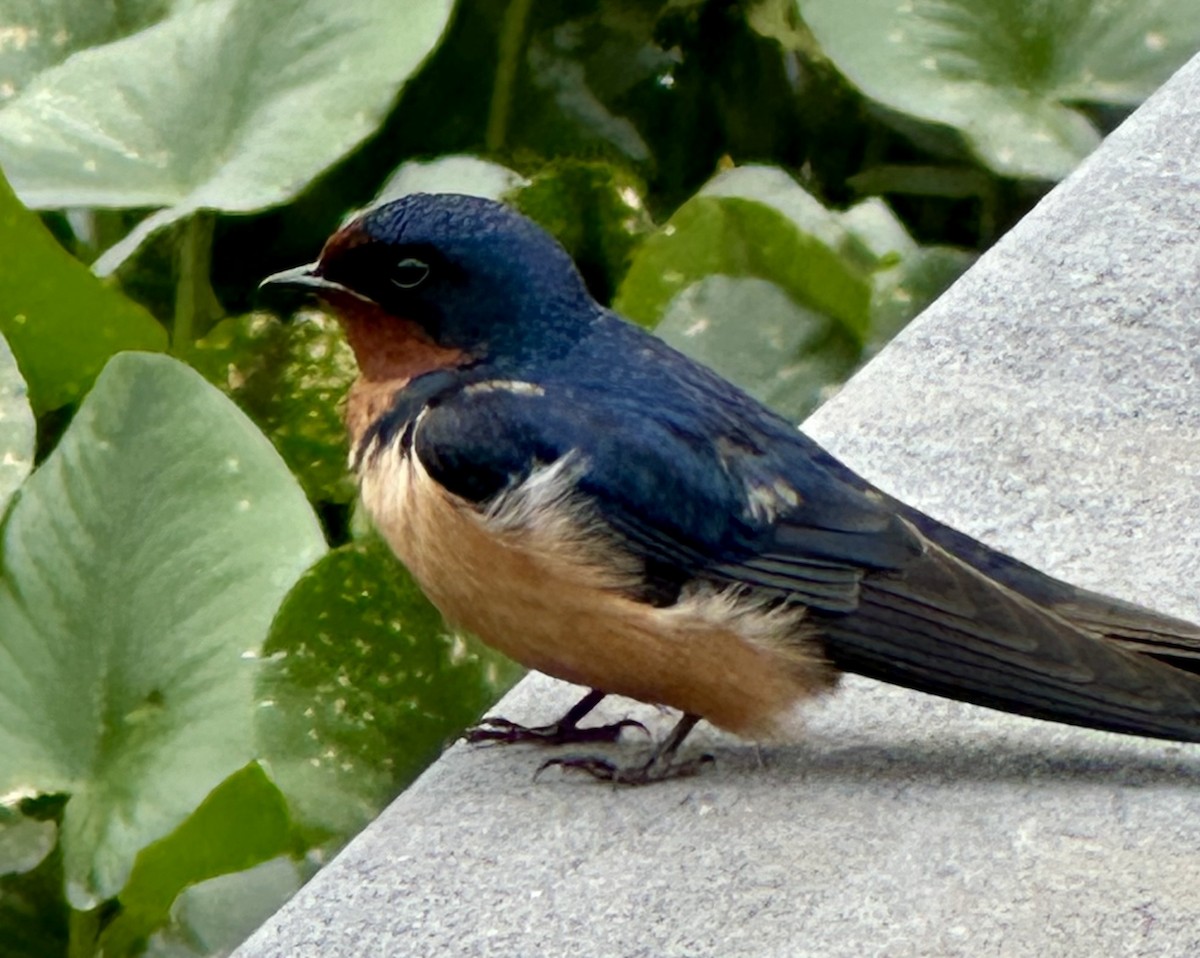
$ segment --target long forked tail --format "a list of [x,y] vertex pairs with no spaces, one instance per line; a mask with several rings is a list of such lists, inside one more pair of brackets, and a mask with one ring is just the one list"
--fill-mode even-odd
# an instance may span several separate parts
[[[898,575],[871,576],[863,581],[858,608],[853,613],[820,615],[828,655],[837,667],[911,688],[1019,714],[1117,732],[1184,741],[1200,741],[1200,676],[1164,661],[1162,642],[1148,646],[1130,642],[1131,634],[1163,636],[1164,623],[1186,630],[1178,638],[1186,645],[1200,629],[1146,612],[1145,625],[1138,623],[1139,608],[1111,599],[1111,608],[1120,614],[1121,629],[1105,629],[1101,611],[1108,599],[1076,590],[1034,571],[1029,594],[1014,588],[1023,581],[1012,573],[1000,581],[926,537],[926,553]],[[1074,594],[1083,605],[1038,600],[1051,585],[1055,600]]]

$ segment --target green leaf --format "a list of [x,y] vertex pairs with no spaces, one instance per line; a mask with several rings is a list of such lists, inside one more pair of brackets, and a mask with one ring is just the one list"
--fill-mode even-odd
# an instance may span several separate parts
[[766,280],[715,275],[697,282],[673,300],[655,332],[665,341],[720,373],[786,418],[798,423],[817,407],[831,389],[842,382],[855,367],[859,352],[839,333],[833,320],[797,304],[782,288]]
[[665,341],[713,368],[792,421],[801,421],[856,367],[864,352],[876,350],[966,268],[971,257],[953,249],[919,247],[885,203],[873,198],[844,211],[828,210],[780,169],[750,166],[729,170],[714,179],[639,250],[616,302],[619,311],[652,325]]
[[984,163],[1003,176],[1061,179],[1099,143],[1099,133],[1073,103],[1136,105],[1200,48],[1200,17],[1194,0],[1149,0],[1137,4],[1119,0],[856,0],[798,0],[800,12],[827,54],[846,77],[872,99],[899,113],[955,128]]
[[895,336],[912,318],[920,313],[965,272],[975,260],[972,254],[950,247],[924,247],[891,268],[876,274],[872,310],[872,324],[864,359],[869,358]]
[[371,205],[377,205],[414,193],[458,193],[498,200],[528,184],[527,180],[515,171],[494,162],[468,155],[449,155],[428,162],[408,161],[396,169],[381,188]]
[[0,331],[6,337],[28,385],[30,401],[38,414],[75,401],[85,392],[106,361],[118,351],[128,349],[161,350],[166,346],[166,332],[146,311],[114,290],[105,287],[88,269],[63,250],[34,214],[23,207],[0,175],[0,275]]
[[252,868],[285,852],[291,844],[291,828],[285,799],[255,762],[226,778],[175,831],[142,850],[119,897],[121,911],[101,935],[101,944],[106,954],[127,955],[166,922],[172,905],[181,891],[202,881]]
[[651,327],[665,314],[672,299],[694,283],[710,275],[765,279],[786,291],[800,307],[835,319],[849,342],[860,341],[866,334],[869,322],[872,258],[847,243],[848,235],[835,216],[780,170],[746,166],[716,177],[699,195],[685,203],[659,232],[648,238],[636,253],[614,304],[620,313]]
[[166,207],[106,254],[97,268],[111,271],[153,231],[200,208],[243,213],[286,202],[373,132],[401,89],[439,40],[450,14],[451,0],[340,0],[336,4],[320,0],[210,0],[188,4],[148,29],[106,45],[85,50],[41,74],[0,111],[0,160],[19,195],[32,207]]
[[264,650],[267,658],[257,686],[262,705],[257,713],[261,753],[269,773],[286,794],[296,817],[310,827],[346,838],[373,816],[439,753],[444,744],[508,689],[520,671],[497,654],[446,630],[440,616],[378,537],[334,550],[300,580],[279,612]]
[[628,268],[633,250],[655,227],[644,205],[645,186],[640,179],[625,170],[607,163],[575,161],[560,161],[535,175],[529,184],[512,197],[517,208],[554,234],[580,266],[598,298],[607,301]]
[[870,353],[881,346],[955,280],[973,261],[972,254],[949,247],[920,247],[886,203],[876,198],[867,199],[841,212],[826,208],[780,169],[747,165],[716,176],[702,191],[703,195],[740,196],[759,200],[786,215],[798,228],[820,241],[852,271],[867,278],[870,302],[863,340]]
[[101,4],[87,0],[3,0],[0,4],[0,20],[6,41],[0,45],[0,102],[11,97],[38,73],[61,62],[76,51],[118,39],[151,24],[162,17],[170,7],[170,0],[110,0]]
[[782,169],[763,165],[745,165],[722,172],[707,183],[699,193],[703,196],[738,198],[758,201],[787,217],[796,229],[810,236],[864,272],[874,266],[874,257],[864,255],[848,238],[842,214],[825,206]]
[[238,403],[272,441],[313,502],[350,502],[358,494],[346,464],[346,434],[340,403],[357,373],[353,354],[334,318],[316,310],[306,310],[286,324],[270,314],[258,313],[223,320],[205,338],[197,342],[188,359],[196,369]]
[[848,239],[875,259],[876,268],[872,276],[871,320],[864,359],[870,357],[957,279],[975,260],[970,252],[942,246],[921,246],[909,235],[901,222],[882,200],[868,199],[838,215],[838,222],[846,232]]
[[325,550],[319,527],[302,493],[265,437],[227,400],[180,362],[148,354],[122,354],[109,363],[52,454],[25,484],[3,531],[4,578],[0,588],[0,792],[69,794],[61,826],[68,898],[83,910],[119,891],[139,850],[177,827],[215,786],[253,758],[252,688],[257,656],[276,608],[300,573]]
[[221,876],[186,889],[171,907],[171,925],[152,936],[145,954],[149,958],[205,958],[212,955],[227,955],[260,926],[302,886],[304,876],[300,867],[289,858],[277,858],[250,869]]
[[53,849],[57,836],[57,824],[53,821],[44,821],[27,817],[9,806],[0,805],[0,876],[26,873],[37,867]]
[[26,386],[7,342],[0,335],[0,515],[2,515],[10,498],[24,481],[32,468],[34,454],[36,426],[27,396]]

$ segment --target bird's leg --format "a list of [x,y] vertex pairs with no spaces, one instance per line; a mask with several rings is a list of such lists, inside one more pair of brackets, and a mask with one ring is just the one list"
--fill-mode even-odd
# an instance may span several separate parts
[[547,745],[604,742],[615,742],[624,728],[636,728],[646,731],[643,724],[629,718],[604,726],[580,728],[577,723],[595,708],[606,695],[603,691],[593,689],[578,702],[556,723],[539,727],[525,727],[500,717],[488,717],[481,720],[479,724],[466,730],[463,737],[470,743],[492,742],[497,743],[526,742]]
[[538,770],[538,775],[547,768],[553,766],[585,772],[600,780],[625,785],[640,785],[672,778],[695,775],[704,765],[713,763],[713,757],[707,754],[682,762],[672,762],[679,747],[701,716],[692,714],[685,714],[644,764],[628,767],[622,767],[605,758],[598,756],[572,756],[547,760]]

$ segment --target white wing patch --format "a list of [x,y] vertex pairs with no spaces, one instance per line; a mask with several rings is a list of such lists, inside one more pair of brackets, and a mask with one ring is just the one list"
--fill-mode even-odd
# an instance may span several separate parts
[[516,380],[489,380],[470,384],[464,388],[464,394],[469,396],[493,392],[508,392],[516,395],[540,397],[545,394],[544,388],[538,384]]
[[746,480],[745,485],[748,508],[750,517],[764,523],[771,523],[782,513],[799,506],[800,500],[798,493],[782,479],[776,479],[767,483]]
[[797,507],[801,502],[801,495],[781,477],[755,475],[747,463],[753,463],[755,454],[751,448],[744,446],[727,436],[718,436],[714,443],[720,465],[727,475],[740,481],[745,493],[745,513],[748,518],[767,524],[774,522],[779,515]]

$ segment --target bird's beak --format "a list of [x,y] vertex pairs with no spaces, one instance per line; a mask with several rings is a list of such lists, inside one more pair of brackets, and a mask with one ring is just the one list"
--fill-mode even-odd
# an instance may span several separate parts
[[290,302],[287,293],[316,296],[327,302],[345,297],[364,302],[373,302],[365,296],[341,284],[326,278],[320,273],[320,263],[310,263],[270,275],[259,283],[258,290],[260,295],[286,294],[280,298],[280,302]]
[[340,285],[325,279],[319,272],[319,263],[310,263],[273,274],[262,280],[258,287],[259,291],[282,289],[304,290],[319,294],[323,291],[343,290]]

